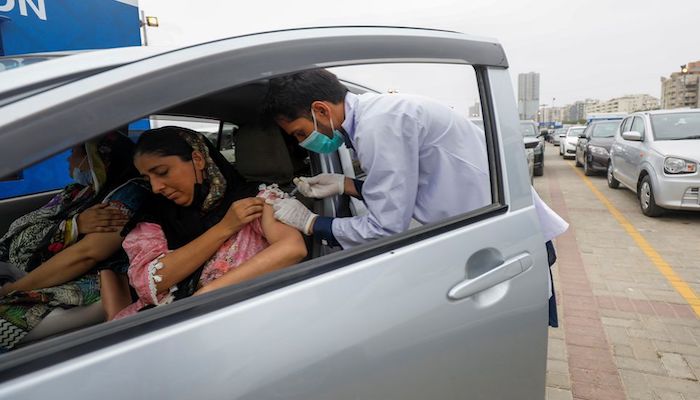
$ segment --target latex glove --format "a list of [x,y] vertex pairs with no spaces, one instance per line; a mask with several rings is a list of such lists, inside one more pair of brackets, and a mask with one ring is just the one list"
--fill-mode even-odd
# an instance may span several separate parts
[[302,177],[294,178],[293,182],[297,187],[302,195],[311,198],[323,198],[344,193],[345,176],[340,174],[329,174],[325,173],[312,177]]
[[274,201],[272,203],[275,218],[284,223],[297,229],[306,235],[311,235],[311,229],[317,215],[309,210],[299,201],[293,198],[287,198]]

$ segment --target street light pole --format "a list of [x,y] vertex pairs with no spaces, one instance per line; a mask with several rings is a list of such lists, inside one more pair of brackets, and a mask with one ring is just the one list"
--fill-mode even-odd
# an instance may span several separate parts
[[687,64],[681,65],[681,73],[683,77],[683,88],[682,103],[682,107],[686,107],[686,101],[687,87],[686,78],[688,71],[687,65],[685,65]]

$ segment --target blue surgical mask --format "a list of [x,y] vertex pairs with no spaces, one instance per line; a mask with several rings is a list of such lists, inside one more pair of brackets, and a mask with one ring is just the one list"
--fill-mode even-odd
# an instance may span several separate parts
[[84,163],[87,159],[87,155],[80,163],[76,168],[75,166],[72,172],[72,177],[76,183],[80,184],[84,186],[89,186],[93,184],[93,179],[91,170],[83,171],[80,168]]
[[93,181],[92,174],[90,170],[86,171],[83,171],[76,167],[73,170],[72,176],[75,182],[84,186],[88,186],[92,185]]
[[342,133],[334,128],[332,119],[330,119],[331,128],[333,133],[333,138],[330,138],[326,135],[319,132],[317,128],[317,123],[314,111],[311,109],[311,113],[314,124],[314,129],[310,135],[305,140],[300,143],[300,146],[306,149],[317,153],[326,154],[335,151],[344,143],[344,139]]

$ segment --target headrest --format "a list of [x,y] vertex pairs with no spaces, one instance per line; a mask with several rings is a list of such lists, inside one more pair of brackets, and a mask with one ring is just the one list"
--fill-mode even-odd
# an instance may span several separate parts
[[263,126],[257,123],[243,125],[235,134],[235,158],[237,171],[248,180],[266,183],[274,183],[285,184],[291,182],[294,176],[294,169],[288,149],[282,134],[276,125]]

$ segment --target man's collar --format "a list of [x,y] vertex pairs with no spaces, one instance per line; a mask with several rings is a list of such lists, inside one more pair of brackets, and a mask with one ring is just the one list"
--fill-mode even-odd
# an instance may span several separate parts
[[349,91],[346,94],[344,101],[344,120],[341,126],[348,139],[351,143],[354,142],[355,120],[355,110],[357,103],[359,100],[358,96],[353,93]]

